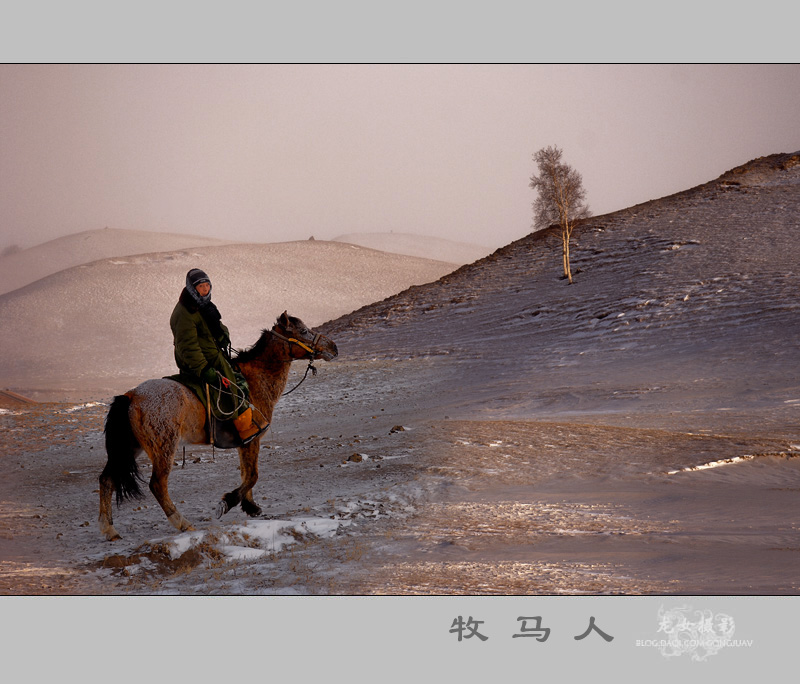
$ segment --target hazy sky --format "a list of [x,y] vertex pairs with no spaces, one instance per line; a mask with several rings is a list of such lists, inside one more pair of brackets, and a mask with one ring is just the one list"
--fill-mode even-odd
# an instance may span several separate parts
[[530,232],[534,193],[528,186],[534,151],[553,143],[563,149],[565,161],[582,173],[591,210],[597,215],[693,187],[755,157],[800,150],[800,65],[729,66],[384,65],[6,65],[0,65],[0,249],[12,244],[26,247],[68,234],[106,227],[184,233],[258,241],[332,238],[348,232],[412,232],[498,247]]

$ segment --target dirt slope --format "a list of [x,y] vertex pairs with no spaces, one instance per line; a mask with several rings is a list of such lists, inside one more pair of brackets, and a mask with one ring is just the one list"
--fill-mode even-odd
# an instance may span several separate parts
[[590,407],[599,389],[584,386],[578,398],[559,396],[560,388],[592,377],[615,378],[622,401],[626,384],[640,386],[645,378],[652,392],[664,391],[676,377],[695,395],[716,394],[721,402],[732,392],[742,401],[797,387],[800,355],[800,269],[800,154],[784,154],[756,160],[697,188],[586,221],[576,229],[572,254],[575,283],[570,286],[560,274],[560,238],[554,229],[537,232],[431,283],[415,287],[327,323],[323,329],[350,342],[356,354],[368,357],[379,349],[394,355],[447,355],[482,403],[489,398],[512,414],[521,415],[546,408]]

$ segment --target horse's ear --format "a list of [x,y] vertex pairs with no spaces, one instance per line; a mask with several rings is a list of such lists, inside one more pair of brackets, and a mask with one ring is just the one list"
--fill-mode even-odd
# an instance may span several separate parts
[[279,324],[286,326],[289,324],[289,320],[287,311],[284,311],[281,315],[278,320]]

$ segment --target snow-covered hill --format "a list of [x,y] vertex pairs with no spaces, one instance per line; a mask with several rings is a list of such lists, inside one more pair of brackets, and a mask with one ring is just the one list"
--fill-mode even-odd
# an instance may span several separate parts
[[0,295],[25,286],[39,279],[68,268],[97,260],[139,254],[162,252],[198,247],[230,244],[232,241],[187,235],[106,228],[98,230],[91,230],[55,239],[39,245],[0,257]]
[[347,243],[394,253],[431,259],[463,265],[477,260],[492,252],[494,248],[440,238],[404,233],[381,233],[351,233],[338,236],[335,241]]
[[55,396],[73,396],[76,389],[90,387],[99,392],[122,391],[144,379],[173,373],[172,342],[168,321],[189,269],[201,266],[213,280],[213,297],[238,349],[254,344],[262,329],[269,327],[285,309],[312,326],[413,285],[432,281],[453,269],[455,265],[361,248],[357,246],[319,240],[285,243],[207,247],[105,259],[67,269],[0,297],[0,387],[15,388],[23,394],[41,397],[39,390],[55,390]]
[[[103,259],[173,251],[201,247],[236,244],[235,241],[200,236],[136,230],[106,229],[86,231],[62,237],[25,249],[11,252],[0,257],[0,295],[10,292],[65,269]],[[428,236],[394,233],[353,233],[337,237],[333,240],[380,251],[461,265],[477,260],[491,252],[490,248]]]

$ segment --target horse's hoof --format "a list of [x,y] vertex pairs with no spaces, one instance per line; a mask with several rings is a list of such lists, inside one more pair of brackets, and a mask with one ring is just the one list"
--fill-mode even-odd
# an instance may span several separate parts
[[229,511],[229,507],[224,499],[221,499],[217,505],[216,510],[216,516],[218,520],[225,514]]
[[244,512],[250,517],[259,517],[262,513],[262,509],[258,505],[248,502],[243,501],[241,505]]
[[107,541],[116,541],[121,539],[121,536],[113,526],[101,526],[101,531],[105,537]]

